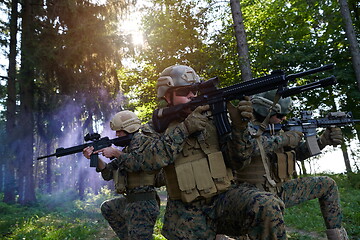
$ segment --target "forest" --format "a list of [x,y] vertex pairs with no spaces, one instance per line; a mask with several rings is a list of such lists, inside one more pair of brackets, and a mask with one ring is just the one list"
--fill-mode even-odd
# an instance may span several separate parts
[[[302,110],[312,110],[317,117],[325,116],[329,112],[352,112],[353,119],[360,119],[360,2],[356,0],[228,0],[60,0],[0,0],[0,49],[4,59],[0,63],[0,155],[0,200],[7,205],[33,206],[42,202],[43,198],[72,190],[76,199],[83,200],[113,187],[111,182],[105,182],[80,152],[59,158],[51,157],[38,160],[39,156],[50,155],[58,148],[85,144],[84,136],[88,133],[100,133],[102,137],[116,138],[109,126],[109,121],[115,113],[125,109],[134,111],[144,124],[150,120],[153,112],[159,105],[155,89],[156,80],[160,72],[170,65],[179,64],[191,66],[205,80],[217,76],[220,80],[219,87],[224,87],[266,75],[276,70],[283,70],[287,75],[334,63],[333,69],[317,75],[302,77],[291,83],[292,86],[300,86],[333,74],[338,82],[334,85],[309,91],[293,96],[295,106],[291,116],[298,116]],[[344,139],[341,149],[346,168],[344,175],[359,180],[360,154],[359,138],[360,124],[342,127]],[[303,163],[301,167],[304,174],[311,173]],[[360,236],[360,229],[354,228],[354,236]],[[356,215],[355,226],[360,224],[360,216]]]

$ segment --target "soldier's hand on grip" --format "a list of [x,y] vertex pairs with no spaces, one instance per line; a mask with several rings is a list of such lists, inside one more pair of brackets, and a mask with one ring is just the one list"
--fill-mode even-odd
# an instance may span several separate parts
[[113,159],[114,158],[118,158],[122,153],[121,151],[115,148],[111,147],[106,147],[108,148],[104,148],[94,152],[95,153],[102,153],[103,156],[107,158]]
[[191,134],[195,132],[200,131],[204,129],[208,120],[208,118],[204,115],[202,113],[210,109],[209,105],[203,105],[205,106],[200,106],[198,107],[189,115],[187,117],[184,121],[184,123],[190,135]]
[[237,129],[245,129],[247,126],[248,122],[252,120],[253,118],[253,109],[252,104],[250,100],[250,97],[246,96],[245,95],[244,100],[241,100],[237,106],[238,107],[233,106],[232,103],[228,102],[227,104],[228,112],[229,112],[233,127]]
[[88,146],[90,147],[87,147],[83,149],[83,153],[84,157],[87,157],[85,158],[90,159],[90,157],[93,152],[94,148],[93,146]]
[[285,147],[289,147],[294,148],[299,145],[300,142],[303,136],[303,133],[298,131],[287,131],[280,134],[283,139],[282,146]]
[[329,127],[331,128],[327,128],[320,137],[319,142],[319,146],[321,149],[328,145],[336,146],[341,144],[343,142],[343,138],[342,133],[340,128],[336,127]]

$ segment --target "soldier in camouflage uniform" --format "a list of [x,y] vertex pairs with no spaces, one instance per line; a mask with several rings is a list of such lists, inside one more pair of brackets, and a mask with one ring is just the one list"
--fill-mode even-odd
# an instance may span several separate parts
[[[255,121],[249,124],[249,131],[243,131],[237,139],[240,139],[232,150],[232,154],[243,160],[235,163],[237,170],[233,173],[238,184],[249,183],[263,190],[277,194],[283,201],[286,207],[290,207],[315,198],[319,200],[321,210],[327,229],[326,233],[329,239],[333,240],[348,239],[345,229],[341,227],[342,219],[339,200],[339,194],[337,186],[334,180],[326,176],[291,179],[295,173],[295,160],[303,160],[310,157],[310,153],[305,143],[301,141],[302,133],[290,131],[286,132],[282,131],[278,132],[258,132],[258,127],[269,114],[269,120],[267,121],[269,125],[280,123],[291,110],[292,102],[290,98],[280,99],[276,105],[273,101],[275,100],[276,89],[262,94],[256,95],[252,99]],[[328,145],[336,146],[342,142],[342,136],[340,128],[327,128],[324,133],[318,139],[319,148],[321,149]],[[284,137],[290,137],[290,143],[285,147],[280,143]],[[251,158],[247,157],[252,154]]]
[[[162,232],[165,237],[172,240],[179,239],[214,239],[217,233],[235,236],[247,234],[252,239],[286,239],[283,217],[284,204],[281,199],[272,193],[261,191],[252,185],[244,184],[236,186],[232,184],[233,177],[232,171],[227,165],[224,159],[215,126],[208,111],[209,106],[200,106],[193,111],[189,110],[184,118],[171,123],[161,136],[141,140],[142,147],[127,154],[123,154],[116,160],[118,165],[127,171],[151,171],[164,168],[168,195],[168,199]],[[191,85],[199,82],[199,77],[192,68],[180,64],[166,68],[162,73],[157,81],[157,89],[158,97],[166,100],[169,106],[176,105],[189,102],[197,94],[192,92]],[[239,132],[244,131],[247,125],[246,119],[252,118],[252,110],[249,99],[245,99],[236,107],[229,104],[232,110],[233,129]],[[157,135],[151,122],[149,122],[146,128],[153,136]],[[231,140],[228,147],[232,147]]]
[[[101,173],[103,178],[108,181],[112,179],[114,180],[116,191],[125,196],[108,200],[102,203],[101,208],[102,214],[120,239],[133,240],[143,239],[147,240],[152,239],[153,228],[159,213],[159,198],[154,187],[160,187],[156,184],[162,185],[157,181],[159,176],[155,171],[143,172],[133,172],[129,173],[118,169],[117,165],[111,162],[107,164],[99,158],[97,171]],[[121,137],[133,133],[133,137],[129,145],[121,151],[115,148],[111,147],[106,148],[93,152],[93,147],[89,147],[84,149],[83,153],[85,157],[90,158],[91,153],[99,153],[108,158],[119,157],[122,152],[130,152],[140,147],[136,139],[142,135],[141,130],[140,121],[134,113],[129,111],[121,111],[115,115],[110,122],[110,126],[112,130],[116,131],[116,136]]]

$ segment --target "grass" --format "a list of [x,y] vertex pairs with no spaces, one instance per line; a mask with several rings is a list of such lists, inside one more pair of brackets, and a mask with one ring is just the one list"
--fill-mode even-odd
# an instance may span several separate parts
[[30,207],[22,206],[16,204],[10,205],[4,203],[0,203],[1,220],[0,221],[0,239],[8,240],[13,239],[49,240],[62,239],[75,239],[79,240],[86,239],[94,239],[100,228],[106,227],[107,223],[102,217],[99,210],[100,203],[111,196],[110,191],[105,189],[101,195],[88,195],[87,200],[83,201],[76,200],[75,194],[71,192],[67,192],[54,196],[40,196],[38,205]]
[[[99,234],[103,231],[108,228],[108,224],[103,218],[100,212],[99,206],[105,200],[114,197],[109,189],[103,189],[100,195],[88,194],[84,201],[77,200],[75,192],[68,192],[50,196],[46,195],[38,196],[39,203],[35,206],[22,206],[15,204],[11,205],[0,202],[0,239],[7,240],[23,239],[40,240],[52,240],[63,239],[80,240],[84,239],[91,240],[99,239]],[[360,239],[360,190],[357,185],[357,180],[352,184],[345,175],[332,175],[331,177],[337,181],[341,196],[341,201],[344,217],[344,227],[346,228],[351,239]],[[286,225],[294,229],[302,230],[316,233],[324,237],[324,232],[325,228],[317,200],[313,200],[303,204],[286,209],[285,218]],[[162,240],[166,239],[161,235],[161,230],[165,208],[165,203],[162,203],[160,217],[156,223],[153,236],[155,240]],[[312,240],[316,238],[297,232],[292,232],[288,235],[290,240]],[[166,194],[162,192],[159,194]]]

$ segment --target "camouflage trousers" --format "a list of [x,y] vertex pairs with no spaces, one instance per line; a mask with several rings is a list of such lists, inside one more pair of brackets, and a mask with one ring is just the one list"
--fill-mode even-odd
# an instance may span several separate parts
[[108,200],[102,203],[101,208],[102,214],[119,238],[120,239],[131,240],[135,240],[142,239],[147,240],[154,239],[152,235],[154,226],[157,218],[159,214],[159,207],[157,201],[155,200],[138,201],[129,203],[124,197],[121,197]]
[[286,207],[290,207],[304,202],[310,200],[318,198],[321,210],[325,223],[327,229],[341,228],[342,216],[340,207],[339,194],[337,186],[335,182],[332,178],[325,176],[321,176],[319,177],[308,177],[296,179],[285,182],[282,186],[279,196],[284,202]]
[[215,239],[216,234],[225,234],[231,236],[241,236],[247,234],[252,239],[256,240],[286,239],[285,227],[283,219],[284,203],[275,195],[271,193],[260,191],[255,187],[245,184],[241,184],[208,200],[202,200],[191,203],[184,203],[179,200],[169,200],[167,204],[162,232],[165,237],[172,240],[195,239]]

